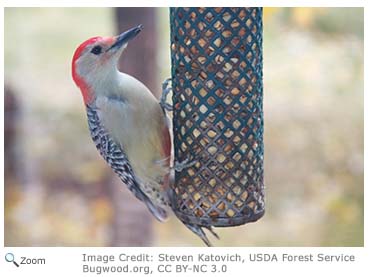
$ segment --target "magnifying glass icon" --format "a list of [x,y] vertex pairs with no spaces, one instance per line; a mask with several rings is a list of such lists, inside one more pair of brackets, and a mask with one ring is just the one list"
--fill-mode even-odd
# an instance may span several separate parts
[[5,259],[7,262],[11,262],[18,267],[19,267],[19,264],[15,261],[14,254],[10,253],[8,253],[5,255]]

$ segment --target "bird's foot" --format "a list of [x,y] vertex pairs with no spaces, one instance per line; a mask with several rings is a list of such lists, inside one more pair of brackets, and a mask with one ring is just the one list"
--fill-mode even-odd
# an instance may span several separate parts
[[174,164],[174,169],[175,171],[180,172],[185,169],[190,167],[196,164],[198,162],[195,160],[193,160],[189,162],[189,158],[186,158],[186,159],[180,162],[179,161],[175,161]]
[[173,107],[171,103],[170,105],[168,102],[168,96],[172,91],[172,87],[169,86],[169,82],[171,82],[171,78],[167,78],[162,84],[162,94],[160,100],[160,104],[163,110],[164,109],[166,111],[173,111]]

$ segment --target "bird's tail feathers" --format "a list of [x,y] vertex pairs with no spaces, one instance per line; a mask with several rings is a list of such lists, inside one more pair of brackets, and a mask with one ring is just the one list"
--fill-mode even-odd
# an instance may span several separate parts
[[214,231],[211,226],[201,226],[193,224],[183,222],[185,226],[191,230],[194,233],[201,238],[204,243],[209,247],[213,246],[206,234],[202,228],[205,228],[209,230],[212,235],[218,239],[219,239],[219,237]]

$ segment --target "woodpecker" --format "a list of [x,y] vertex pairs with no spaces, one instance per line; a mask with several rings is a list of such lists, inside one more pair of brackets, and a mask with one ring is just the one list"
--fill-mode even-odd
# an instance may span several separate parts
[[[117,68],[118,60],[130,41],[142,31],[142,24],[114,37],[93,37],[82,43],[75,51],[72,62],[72,78],[81,91],[86,109],[89,129],[92,139],[101,155],[132,193],[147,206],[149,210],[160,222],[167,219],[170,206],[170,173],[174,171],[170,168],[171,158],[171,140],[168,120],[165,113],[165,105],[161,105],[145,85],[130,75],[120,72]],[[189,225],[184,222],[187,227],[200,236],[207,245],[211,244],[199,225]],[[178,168],[183,168],[184,164],[178,164]]]

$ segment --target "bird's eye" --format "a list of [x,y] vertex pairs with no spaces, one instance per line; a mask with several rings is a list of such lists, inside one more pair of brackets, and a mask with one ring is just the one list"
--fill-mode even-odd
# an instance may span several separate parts
[[102,47],[100,46],[96,46],[92,48],[91,53],[96,54],[94,55],[99,55],[101,53],[102,49]]

